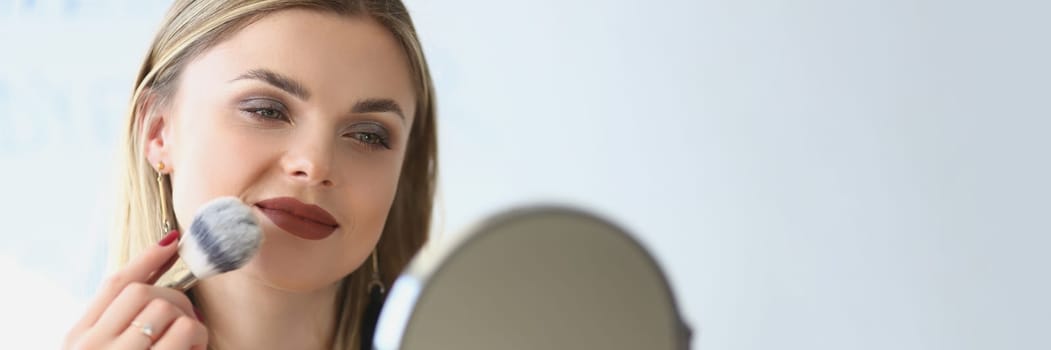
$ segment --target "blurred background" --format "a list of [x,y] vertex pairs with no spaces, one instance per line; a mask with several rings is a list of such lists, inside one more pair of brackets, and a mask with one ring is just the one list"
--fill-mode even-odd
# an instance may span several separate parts
[[[795,0],[530,1],[408,0],[436,80],[439,101],[441,180],[439,239],[455,235],[476,221],[512,206],[540,202],[569,203],[603,215],[631,230],[655,255],[669,276],[683,312],[694,329],[694,349],[1048,349],[1051,320],[1050,254],[1051,102],[1051,3],[1044,1],[893,0],[879,1]],[[0,339],[19,348],[56,348],[102,277],[113,209],[117,141],[135,72],[169,1],[111,0],[0,0],[0,196],[0,276]]]

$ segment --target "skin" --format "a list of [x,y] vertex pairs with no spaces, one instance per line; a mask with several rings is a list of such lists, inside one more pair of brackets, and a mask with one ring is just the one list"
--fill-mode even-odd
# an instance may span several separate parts
[[[283,349],[292,348],[321,348],[331,336],[334,297],[341,279],[361,266],[376,245],[393,201],[414,115],[415,99],[407,58],[393,35],[373,20],[302,10],[285,10],[263,17],[189,62],[180,76],[174,95],[157,109],[158,118],[149,126],[145,152],[151,164],[164,163],[173,185],[172,203],[179,223],[190,224],[197,208],[218,196],[235,196],[250,206],[264,199],[288,196],[325,209],[340,223],[335,233],[321,240],[306,240],[283,231],[253,206],[265,238],[257,256],[241,269],[200,282],[194,291],[204,301],[199,305],[214,338],[207,341],[221,348]],[[122,279],[100,294],[96,302],[116,310],[119,292],[129,288],[146,289],[130,304],[149,305],[153,298],[167,302],[188,316],[186,298],[145,284],[147,277],[118,272]],[[127,314],[106,327],[124,330],[140,309],[125,307]],[[275,85],[267,74],[297,82],[301,96]],[[91,321],[91,311],[78,326],[89,330],[102,321]],[[148,270],[152,265],[141,263],[138,270]],[[199,337],[193,331],[181,337]]]

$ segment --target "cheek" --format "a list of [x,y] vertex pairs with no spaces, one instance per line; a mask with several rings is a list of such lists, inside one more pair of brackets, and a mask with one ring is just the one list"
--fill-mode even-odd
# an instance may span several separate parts
[[355,229],[366,229],[370,233],[378,235],[384,221],[395,196],[397,188],[399,168],[392,162],[378,162],[383,164],[364,164],[365,162],[345,164],[343,168],[348,168],[344,189],[344,195],[351,207],[345,209],[349,215],[363,227]]
[[370,164],[366,165],[364,161],[343,165],[344,169],[348,168],[347,185],[343,187],[342,195],[347,205],[342,210],[347,220],[354,223],[352,228],[343,235],[345,241],[342,247],[345,251],[354,253],[345,255],[342,265],[350,272],[357,268],[359,263],[366,258],[380,238],[390,209],[397,191],[398,177],[400,170],[400,160],[390,160],[385,164]]
[[186,229],[199,207],[212,199],[223,196],[232,196],[239,197],[247,187],[254,176],[265,163],[269,155],[254,151],[267,149],[258,145],[261,141],[246,137],[242,134],[213,123],[203,121],[190,128],[182,128],[177,151],[173,156],[174,163],[172,181],[173,203],[179,223]]

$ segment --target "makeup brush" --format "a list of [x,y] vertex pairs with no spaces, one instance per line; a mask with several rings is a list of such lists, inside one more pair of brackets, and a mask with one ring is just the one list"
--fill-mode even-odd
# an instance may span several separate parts
[[193,219],[188,232],[179,242],[179,256],[190,269],[179,272],[174,281],[164,286],[184,291],[194,286],[199,280],[237,269],[241,267],[254,257],[261,244],[262,238],[261,230],[250,208],[235,197],[220,197],[207,203],[199,209]]

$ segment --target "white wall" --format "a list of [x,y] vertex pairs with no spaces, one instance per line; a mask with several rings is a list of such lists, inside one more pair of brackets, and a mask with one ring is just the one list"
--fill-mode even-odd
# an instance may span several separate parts
[[[1051,346],[1042,332],[1051,321],[1048,224],[1051,68],[1049,3],[1037,1],[843,1],[821,0],[777,1],[559,1],[409,0],[431,64],[439,93],[444,226],[451,235],[483,216],[517,204],[557,201],[587,207],[627,226],[654,252],[671,277],[684,312],[695,329],[696,349],[1043,349]],[[113,147],[134,70],[165,6],[164,2],[0,1],[0,194],[0,215],[10,226],[0,236],[0,273],[16,277],[0,300],[2,337],[27,342],[55,332],[47,326],[89,296],[99,273],[105,228]],[[59,316],[31,313],[38,309],[57,310]],[[8,335],[11,329],[37,330]]]

